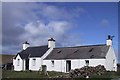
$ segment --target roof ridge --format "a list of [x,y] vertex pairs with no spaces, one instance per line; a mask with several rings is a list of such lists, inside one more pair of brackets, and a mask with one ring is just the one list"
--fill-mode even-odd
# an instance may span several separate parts
[[29,48],[40,47],[44,47],[49,45],[43,45],[41,46],[32,46],[27,48]]
[[74,48],[83,47],[87,47],[91,46],[89,47],[96,46],[103,46],[107,44],[97,44],[95,45],[83,45],[79,46],[67,47],[60,47],[54,48],[54,49],[67,48]]

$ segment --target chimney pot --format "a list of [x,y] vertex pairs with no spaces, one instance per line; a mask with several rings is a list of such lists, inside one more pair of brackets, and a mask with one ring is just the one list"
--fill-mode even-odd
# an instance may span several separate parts
[[26,40],[23,44],[23,50],[27,49],[30,45]]
[[108,35],[108,39],[106,41],[106,45],[112,46],[112,39],[111,35]]
[[48,41],[48,48],[55,48],[55,40],[53,38],[49,38]]

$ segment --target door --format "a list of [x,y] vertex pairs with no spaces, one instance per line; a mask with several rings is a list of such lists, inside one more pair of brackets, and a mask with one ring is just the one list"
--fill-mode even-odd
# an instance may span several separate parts
[[69,72],[71,69],[71,62],[72,61],[68,60],[66,62],[66,72]]
[[29,59],[24,60],[27,62],[25,62],[26,64],[26,70],[29,70]]

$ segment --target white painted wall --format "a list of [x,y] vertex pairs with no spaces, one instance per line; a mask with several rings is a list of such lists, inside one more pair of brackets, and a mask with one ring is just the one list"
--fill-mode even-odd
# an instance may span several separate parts
[[66,63],[65,60],[54,60],[54,67],[52,64],[51,60],[43,60],[43,65],[46,65],[47,67],[47,71],[55,71],[62,72],[66,72],[66,65],[65,67]]
[[[89,66],[105,65],[104,66],[106,67],[105,63],[105,59],[68,59],[71,60],[71,69],[73,69],[80,68],[86,66],[85,60],[89,60]],[[54,60],[54,66],[52,66],[52,62],[51,61],[53,60],[43,60],[43,64],[47,66],[47,70],[50,71],[55,71],[62,72],[66,72],[66,60]]]
[[[14,70],[16,71],[20,71],[24,69],[23,65],[24,63],[20,56],[19,55],[15,58],[17,59],[13,59]],[[19,62],[19,66],[18,63],[18,58],[20,60]]]
[[[111,45],[106,56],[106,69],[110,71],[117,71],[117,60],[114,50],[112,46]],[[115,60],[114,64],[113,61],[113,60]]]
[[89,66],[94,66],[94,67],[98,65],[104,65],[106,68],[105,63],[105,59],[73,59],[75,60],[71,60],[71,69],[80,68],[86,66],[86,64],[85,60],[89,60]]
[[[29,70],[31,70],[38,71],[41,67],[42,64],[43,66],[43,59],[46,58],[53,49],[53,48],[52,46],[49,50],[48,48],[48,52],[47,50],[46,52],[41,58],[39,57],[33,57],[29,59]],[[33,65],[33,59],[36,59],[36,65]]]
[[[33,57],[29,59],[29,70],[38,71],[40,69],[41,65],[41,58],[35,57]],[[35,64],[34,66],[33,59],[36,59]]]

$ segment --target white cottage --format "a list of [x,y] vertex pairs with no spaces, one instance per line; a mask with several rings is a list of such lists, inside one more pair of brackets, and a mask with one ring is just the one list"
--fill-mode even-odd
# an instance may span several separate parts
[[106,39],[106,44],[93,45],[81,46],[71,47],[67,47],[55,48],[55,40],[52,38],[48,40],[48,46],[47,46],[29,47],[27,42],[23,44],[23,50],[14,57],[13,62],[14,66],[14,70],[19,71],[29,69],[27,70],[31,70],[38,71],[40,69],[41,65],[46,65],[47,67],[47,71],[53,71],[64,72],[68,72],[72,69],[79,68],[86,66],[91,66],[104,65],[105,69],[111,71],[117,71],[117,61],[114,50],[112,46],[112,39],[110,35],[109,34],[107,41]]
[[52,38],[51,37],[48,41],[48,45],[42,46],[40,46],[30,47],[30,45],[27,41],[24,43],[23,44],[23,50],[21,52],[17,53],[17,54],[13,59],[14,70],[17,71],[31,70],[38,71],[43,63],[43,59],[53,50],[54,47],[55,49],[55,40]]

